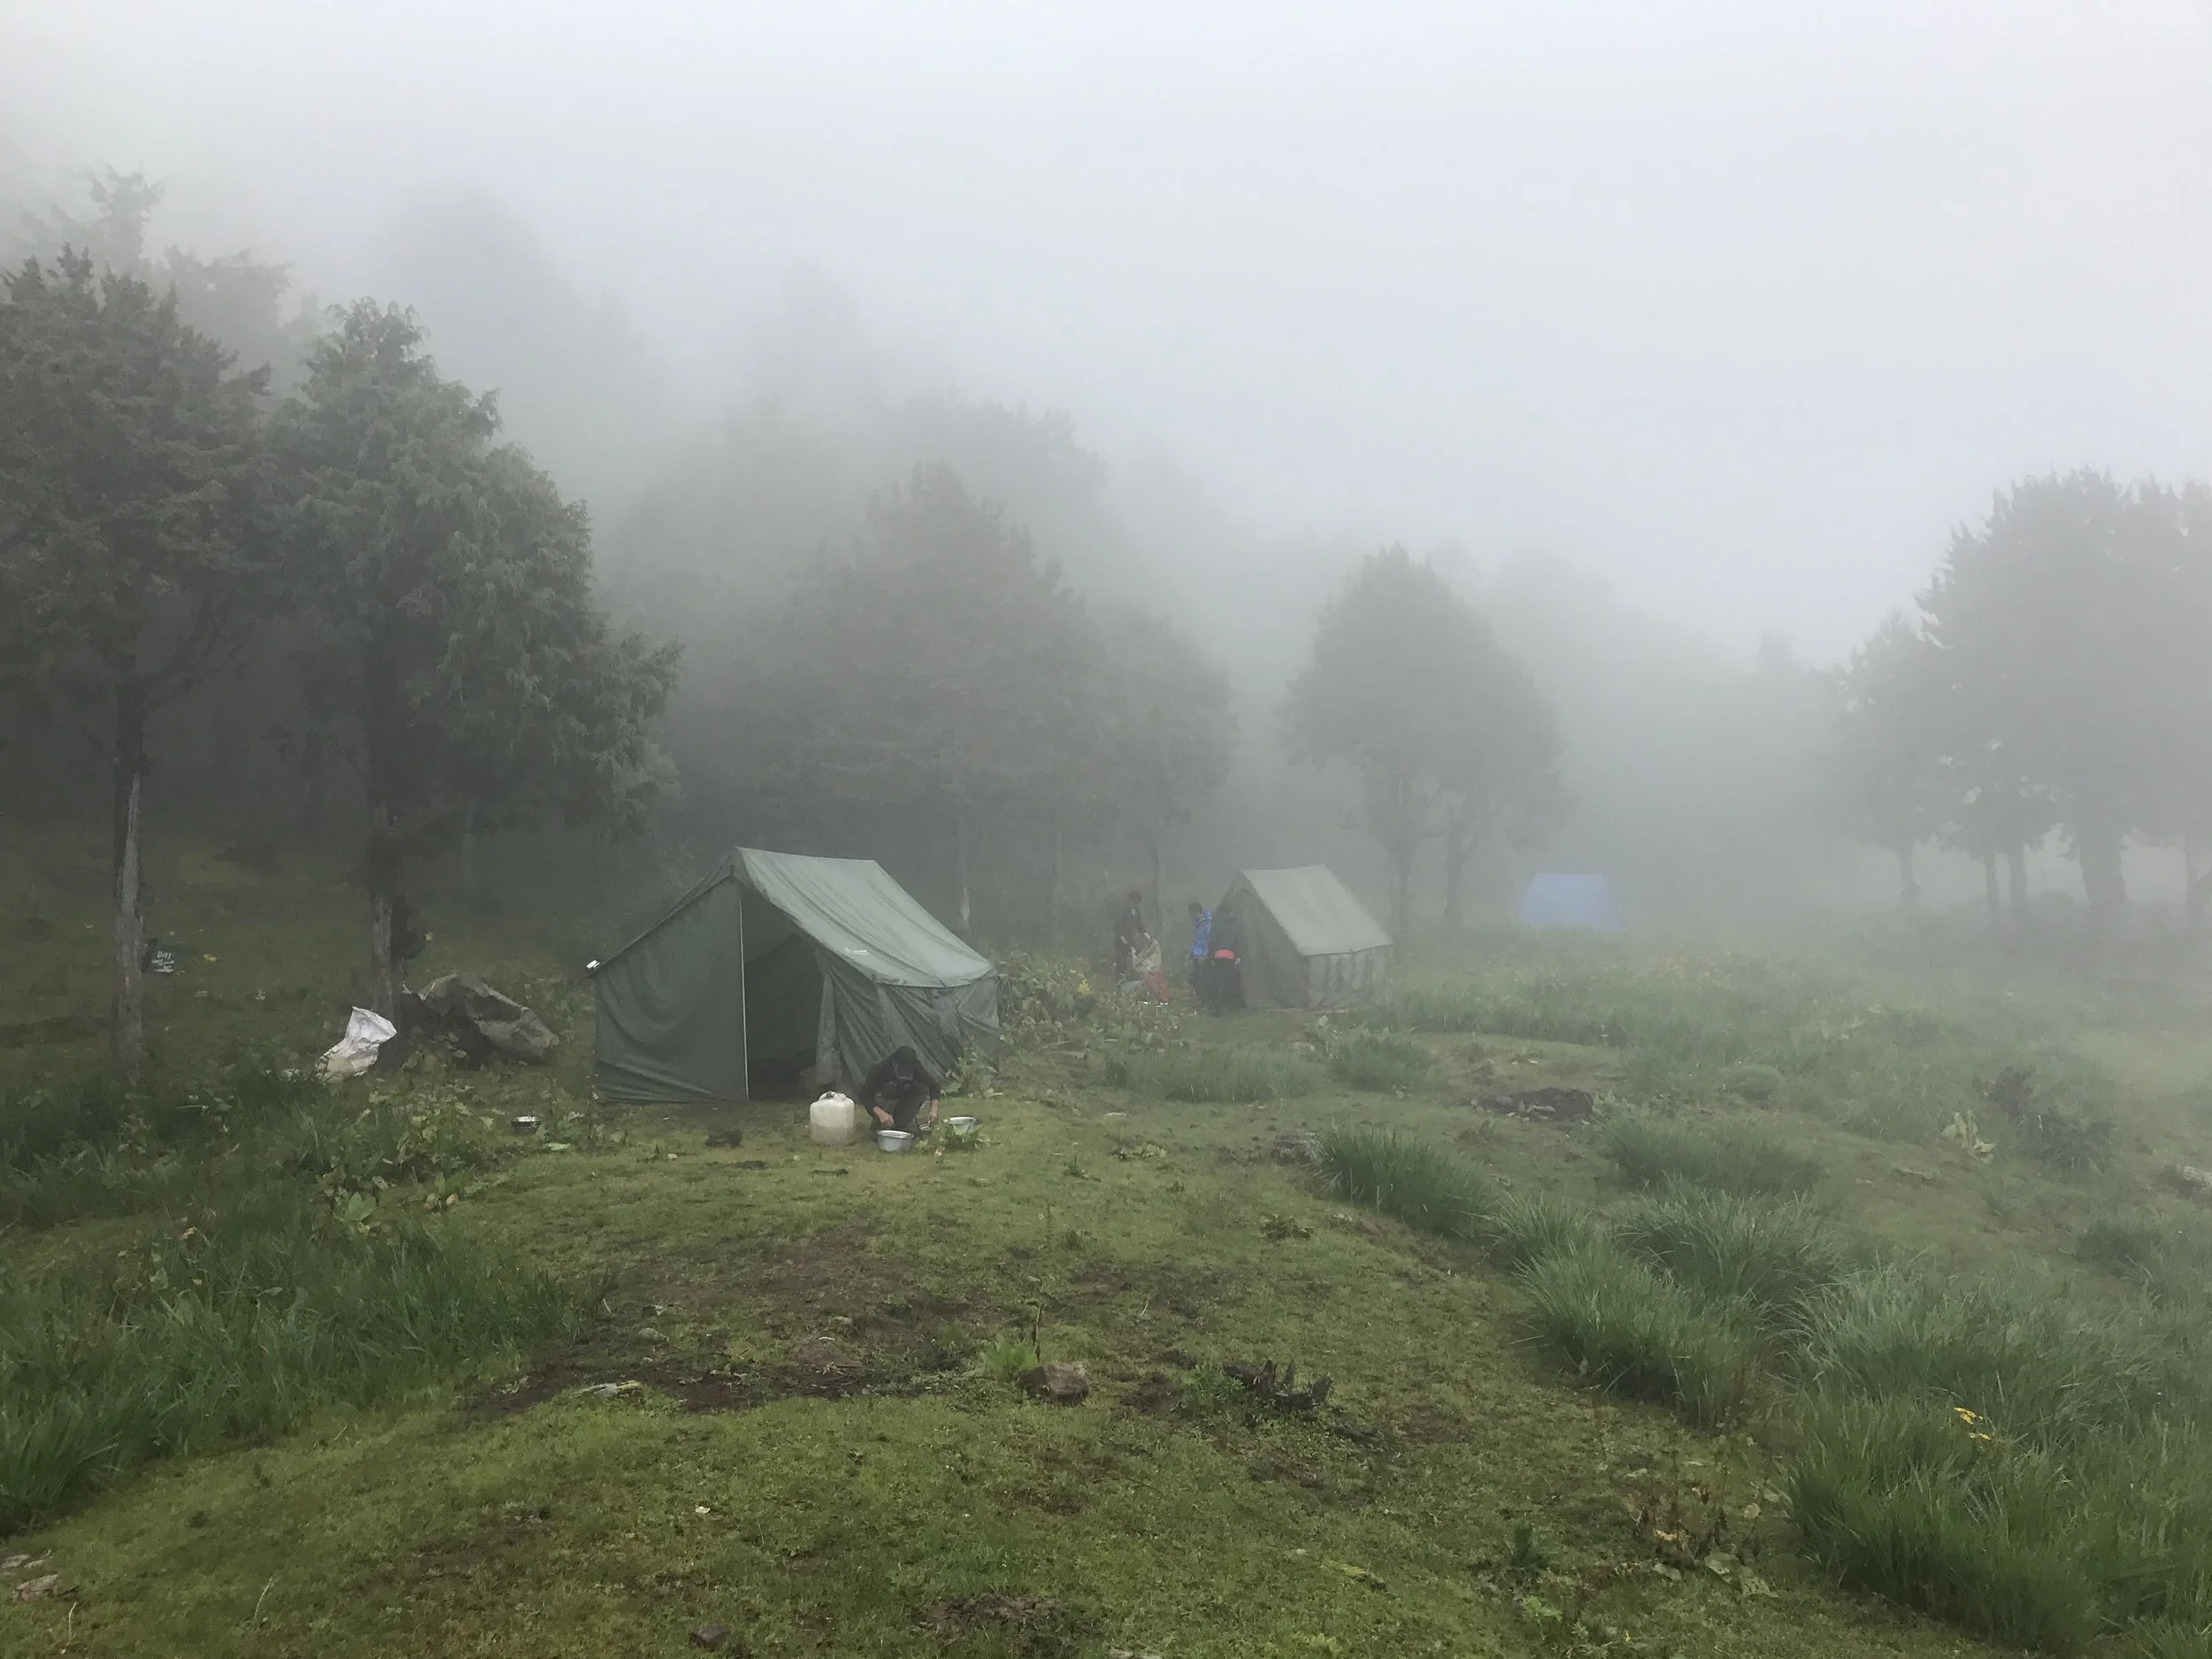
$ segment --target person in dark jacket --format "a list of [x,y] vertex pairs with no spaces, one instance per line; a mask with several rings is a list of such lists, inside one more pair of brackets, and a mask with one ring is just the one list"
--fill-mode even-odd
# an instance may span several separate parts
[[1208,1005],[1216,1014],[1244,1006],[1240,971],[1241,955],[1241,929],[1233,906],[1225,901],[1213,913],[1208,937],[1209,959],[1206,980]]
[[876,1126],[919,1134],[933,1126],[937,1113],[941,1085],[921,1064],[912,1047],[902,1047],[870,1070],[863,1082],[860,1093],[861,1103],[869,1112]]
[[1128,894],[1117,922],[1115,933],[1116,967],[1118,974],[1125,979],[1136,978],[1142,971],[1142,961],[1152,941],[1143,916],[1143,895],[1140,890],[1133,889]]

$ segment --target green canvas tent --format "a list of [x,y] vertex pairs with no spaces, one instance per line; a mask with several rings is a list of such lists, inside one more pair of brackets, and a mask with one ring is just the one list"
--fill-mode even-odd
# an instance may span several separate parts
[[595,1095],[608,1101],[723,1101],[742,1099],[811,1063],[824,1080],[852,1088],[873,1064],[908,1045],[941,1078],[966,1045],[997,1041],[997,971],[931,915],[873,861],[826,858],[738,849],[650,928],[591,970],[598,997]]
[[1220,903],[1233,906],[1243,933],[1241,986],[1248,1006],[1323,1009],[1341,1006],[1371,996],[1383,980],[1393,941],[1328,866],[1314,865],[1297,868],[1242,871]]

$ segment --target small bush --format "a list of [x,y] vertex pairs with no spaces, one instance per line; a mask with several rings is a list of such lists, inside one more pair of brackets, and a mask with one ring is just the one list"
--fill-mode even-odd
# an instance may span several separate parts
[[2147,1277],[2161,1257],[2162,1240],[2156,1230],[2140,1225],[2101,1219],[2086,1227],[2074,1247],[2077,1259],[2118,1277],[2140,1279]]
[[1494,1195],[1488,1181],[1480,1172],[1440,1148],[1392,1131],[1334,1126],[1317,1135],[1321,1166],[1331,1190],[1340,1196],[1383,1211],[1418,1229],[1463,1239],[1480,1237],[1484,1216],[1494,1208]]
[[1588,1211],[1540,1193],[1513,1193],[1498,1199],[1480,1220],[1480,1232],[1494,1257],[1506,1266],[1524,1268],[1554,1255],[1586,1248],[1599,1239],[1598,1223]]
[[1643,1187],[1677,1180],[1740,1194],[1794,1195],[1810,1191],[1819,1181],[1821,1161],[1760,1134],[1741,1133],[1704,1133],[1639,1115],[1621,1115],[1606,1123],[1604,1149],[1629,1182]]
[[1532,1337],[1599,1386],[1630,1397],[1666,1404],[1699,1426],[1715,1426],[1727,1419],[1745,1393],[1754,1362],[1744,1335],[1686,1288],[1633,1259],[1602,1245],[1541,1257],[1523,1271]]
[[985,1375],[1009,1385],[1018,1385],[1022,1378],[1041,1364],[1039,1356],[1033,1346],[1016,1338],[1002,1337],[985,1348],[978,1357],[979,1367]]
[[1336,1078],[1356,1088],[1381,1094],[1417,1088],[1434,1065],[1434,1056],[1412,1038],[1389,1032],[1355,1030],[1335,1036],[1329,1048],[1329,1067]]
[[1313,1094],[1320,1084],[1316,1069],[1304,1062],[1258,1049],[1237,1048],[1212,1048],[1167,1054],[1133,1054],[1109,1059],[1103,1074],[1109,1086],[1180,1102],[1259,1103]]
[[2001,1136],[2013,1148],[2062,1174],[2078,1175],[2104,1168],[2110,1160],[2111,1119],[2069,1110],[2043,1089],[2032,1068],[2008,1067],[1982,1087],[1995,1120],[2003,1125]]
[[1719,1083],[1724,1091],[1742,1100],[1762,1105],[1772,1104],[1784,1092],[1786,1080],[1782,1072],[1772,1065],[1752,1062],[1743,1062],[1728,1066],[1720,1073]]
[[1679,1189],[1641,1202],[1616,1221],[1613,1235],[1623,1248],[1709,1295],[1741,1304],[1762,1324],[1770,1327],[1799,1315],[1812,1295],[1837,1281],[1849,1266],[1848,1252],[1832,1229],[1801,1200],[1775,1202],[1694,1189]]

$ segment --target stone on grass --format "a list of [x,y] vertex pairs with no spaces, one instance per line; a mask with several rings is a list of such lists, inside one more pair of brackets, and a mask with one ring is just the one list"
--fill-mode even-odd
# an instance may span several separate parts
[[1090,1382],[1085,1367],[1078,1363],[1049,1360],[1024,1373],[1020,1382],[1024,1390],[1033,1397],[1064,1405],[1079,1405],[1090,1393]]
[[690,1633],[690,1641],[693,1646],[704,1649],[718,1649],[724,1646],[730,1635],[729,1626],[721,1624],[709,1623],[695,1626]]

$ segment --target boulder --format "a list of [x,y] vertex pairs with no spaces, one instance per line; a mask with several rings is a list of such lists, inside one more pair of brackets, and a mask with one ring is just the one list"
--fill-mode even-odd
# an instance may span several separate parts
[[1090,1393],[1090,1382],[1085,1367],[1077,1362],[1048,1361],[1032,1369],[1021,1378],[1021,1387],[1033,1397],[1064,1405],[1079,1405]]

